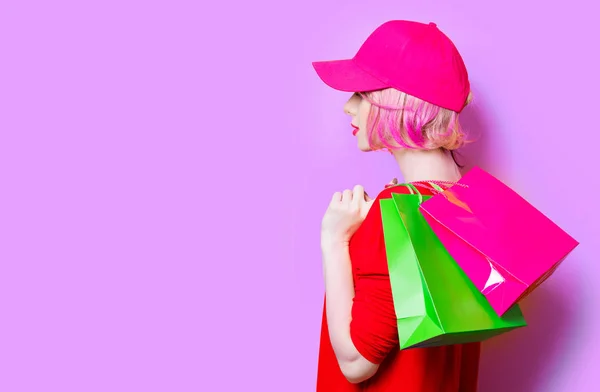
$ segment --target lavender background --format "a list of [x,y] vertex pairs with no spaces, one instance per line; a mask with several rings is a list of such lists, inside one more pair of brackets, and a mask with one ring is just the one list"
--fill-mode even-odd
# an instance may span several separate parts
[[398,172],[388,155],[359,153],[342,106],[348,95],[327,89],[314,74],[310,61],[350,57],[374,27],[389,19],[433,20],[458,44],[469,69],[477,102],[464,115],[465,126],[482,139],[464,152],[465,158],[492,172],[530,200],[582,243],[552,278],[523,303],[530,327],[486,343],[481,374],[481,392],[595,391],[600,357],[596,242],[600,233],[597,203],[599,69],[597,3],[591,0],[551,3],[543,1],[334,1],[330,0],[230,2],[164,1],[6,1],[0,3],[0,391],[290,391],[314,391],[323,290],[318,240],[320,219],[332,192],[361,183],[374,195]]

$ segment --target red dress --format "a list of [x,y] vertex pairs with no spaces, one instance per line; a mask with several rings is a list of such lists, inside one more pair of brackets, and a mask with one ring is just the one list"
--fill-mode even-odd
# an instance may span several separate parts
[[[373,377],[359,384],[353,384],[347,381],[340,369],[331,344],[329,336],[325,308],[323,314],[317,380],[317,392],[397,391],[402,392],[476,392],[477,386],[480,347],[480,343],[440,347],[411,349],[400,351],[398,338],[397,321],[394,310],[384,242],[379,199],[391,197],[391,193],[409,193],[408,189],[402,185],[386,189],[379,194],[366,218],[351,240],[349,247],[352,264],[355,292],[350,329],[353,343],[362,356],[373,363],[381,365]],[[427,189],[421,189],[422,194],[431,194]]]

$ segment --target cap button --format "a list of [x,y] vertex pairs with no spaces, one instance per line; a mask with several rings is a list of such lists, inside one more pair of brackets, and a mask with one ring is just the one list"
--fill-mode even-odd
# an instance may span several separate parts
[[436,23],[430,22],[429,25],[433,27],[437,27]]

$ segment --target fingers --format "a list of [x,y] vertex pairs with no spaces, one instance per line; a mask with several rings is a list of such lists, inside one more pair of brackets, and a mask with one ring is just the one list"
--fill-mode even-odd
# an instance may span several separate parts
[[342,201],[342,193],[340,192],[335,192],[333,196],[331,201],[334,202],[338,202]]
[[372,202],[374,199],[371,198],[364,189],[364,187],[360,185],[356,185],[352,190],[347,189],[342,192],[336,192],[333,196],[331,202],[334,203],[351,204],[358,207],[365,202]]
[[365,193],[364,189],[361,185],[357,185],[353,188],[352,195],[353,199],[352,202],[355,206],[360,206],[361,202],[363,202],[366,200],[365,197]]
[[347,204],[352,202],[353,197],[353,193],[351,190],[345,189],[342,195],[342,203]]
[[352,200],[352,191],[350,190],[346,190],[342,192],[335,192],[333,196],[332,195],[331,203],[334,204],[338,204],[342,203],[343,204],[347,204],[351,202]]

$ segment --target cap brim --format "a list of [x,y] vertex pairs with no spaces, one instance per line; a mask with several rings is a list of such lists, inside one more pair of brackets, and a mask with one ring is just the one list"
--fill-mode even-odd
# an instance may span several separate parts
[[358,92],[380,90],[389,86],[366,72],[357,66],[352,59],[346,60],[324,61],[312,62],[313,66],[318,75],[325,84],[336,90],[347,92]]

